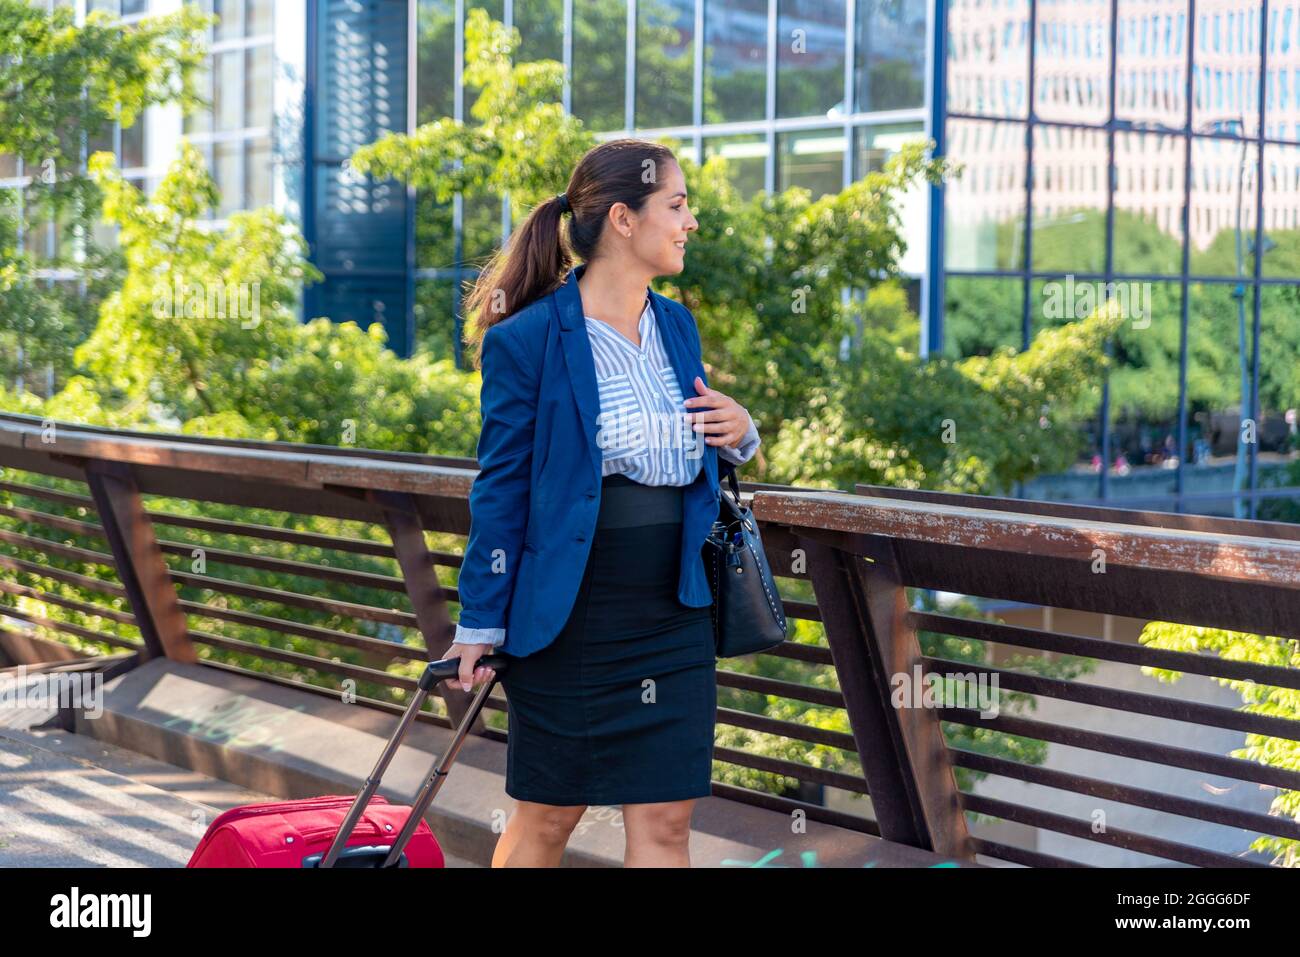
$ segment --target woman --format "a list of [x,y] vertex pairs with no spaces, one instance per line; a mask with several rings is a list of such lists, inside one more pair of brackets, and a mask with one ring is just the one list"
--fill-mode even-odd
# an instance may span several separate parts
[[[650,280],[682,271],[688,235],[699,227],[689,209],[684,177],[670,149],[627,138],[603,144],[584,155],[563,193],[537,206],[483,273],[467,302],[482,371],[479,470],[470,493],[471,527],[458,585],[462,611],[449,657],[460,657],[459,682],[464,689],[494,676],[477,659],[495,649],[510,659],[502,675],[509,711],[506,791],[517,803],[495,851],[493,866],[558,866],[571,832],[589,805],[623,805],[627,866],[689,866],[687,841],[694,800],[710,793],[716,690],[710,595],[700,551],[719,509],[718,454],[739,465],[754,455],[760,437],[746,409],[706,384],[695,320],[685,307],[650,290]],[[568,244],[583,264],[573,269],[559,225],[569,212]]]

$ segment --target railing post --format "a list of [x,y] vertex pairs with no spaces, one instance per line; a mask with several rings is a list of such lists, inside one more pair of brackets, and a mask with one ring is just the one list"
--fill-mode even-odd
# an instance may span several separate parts
[[157,657],[196,664],[198,656],[188,634],[187,618],[180,606],[170,572],[155,536],[152,522],[146,514],[137,484],[129,466],[120,463],[85,460],[82,467],[122,583],[125,589],[145,645],[142,660]]
[[[424,639],[429,660],[439,660],[450,645],[454,627],[424,537],[424,531],[415,500],[411,494],[369,489],[365,498],[382,508],[385,521],[403,577],[405,587],[420,631]],[[453,727],[458,727],[468,708],[473,693],[450,688],[442,681],[435,687],[444,699]],[[485,728],[481,714],[471,727],[474,732],[482,732]]]
[[933,709],[893,706],[891,680],[897,674],[913,677],[913,666],[920,663],[921,651],[915,631],[908,625],[906,594],[890,540],[873,536],[853,536],[854,543],[865,542],[870,556],[855,555],[834,532],[825,541],[799,535],[811,578],[882,839],[922,848],[956,859],[974,860],[974,852],[937,714]]

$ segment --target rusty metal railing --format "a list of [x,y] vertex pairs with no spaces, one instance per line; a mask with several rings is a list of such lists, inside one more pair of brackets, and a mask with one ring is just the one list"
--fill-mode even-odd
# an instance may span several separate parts
[[[1001,623],[978,613],[953,614],[917,602],[917,589],[1300,639],[1300,528],[1286,525],[861,487],[851,494],[745,483],[792,621],[791,638],[768,655],[719,663],[715,795],[810,817],[951,856],[1057,867],[1080,862],[975,833],[976,815],[1178,863],[1213,866],[1259,864],[1251,858],[1128,828],[1096,828],[1088,819],[983,794],[970,782],[1003,779],[1261,835],[1300,840],[1297,821],[970,748],[970,729],[1011,742],[1051,744],[1278,789],[1300,790],[1300,773],[1152,739],[1159,720],[1300,741],[1300,721],[1041,673],[994,657],[959,661],[924,652],[922,636],[943,636],[984,646],[1300,688],[1300,671]],[[0,414],[0,612],[82,652],[128,652],[137,663],[160,655],[332,695],[353,681],[361,705],[399,713],[424,661],[441,657],[454,632],[455,576],[469,523],[468,496],[477,465],[469,459],[122,432]],[[950,672],[991,679],[1022,700],[1069,702],[1074,709],[1125,718],[1125,734],[964,707],[900,707],[893,698],[898,676]],[[446,726],[463,716],[469,694],[440,687],[443,704],[420,717]],[[504,741],[505,731],[480,719],[475,732]],[[505,699],[495,691],[485,710],[504,718]]]

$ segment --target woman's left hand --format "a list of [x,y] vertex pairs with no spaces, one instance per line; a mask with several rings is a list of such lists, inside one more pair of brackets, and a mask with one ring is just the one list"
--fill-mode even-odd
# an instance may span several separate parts
[[685,400],[684,404],[688,409],[701,407],[704,411],[688,413],[688,421],[692,423],[695,433],[706,433],[705,442],[710,445],[736,448],[749,430],[750,420],[747,410],[733,399],[719,391],[709,388],[697,375],[693,383],[700,394]]

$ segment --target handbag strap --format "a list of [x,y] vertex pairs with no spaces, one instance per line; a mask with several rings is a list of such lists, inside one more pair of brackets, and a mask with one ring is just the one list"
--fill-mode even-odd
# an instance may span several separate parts
[[731,490],[737,506],[741,506],[740,491],[738,481],[736,475],[736,469],[734,464],[719,457],[719,463],[720,475],[725,474],[726,478]]

